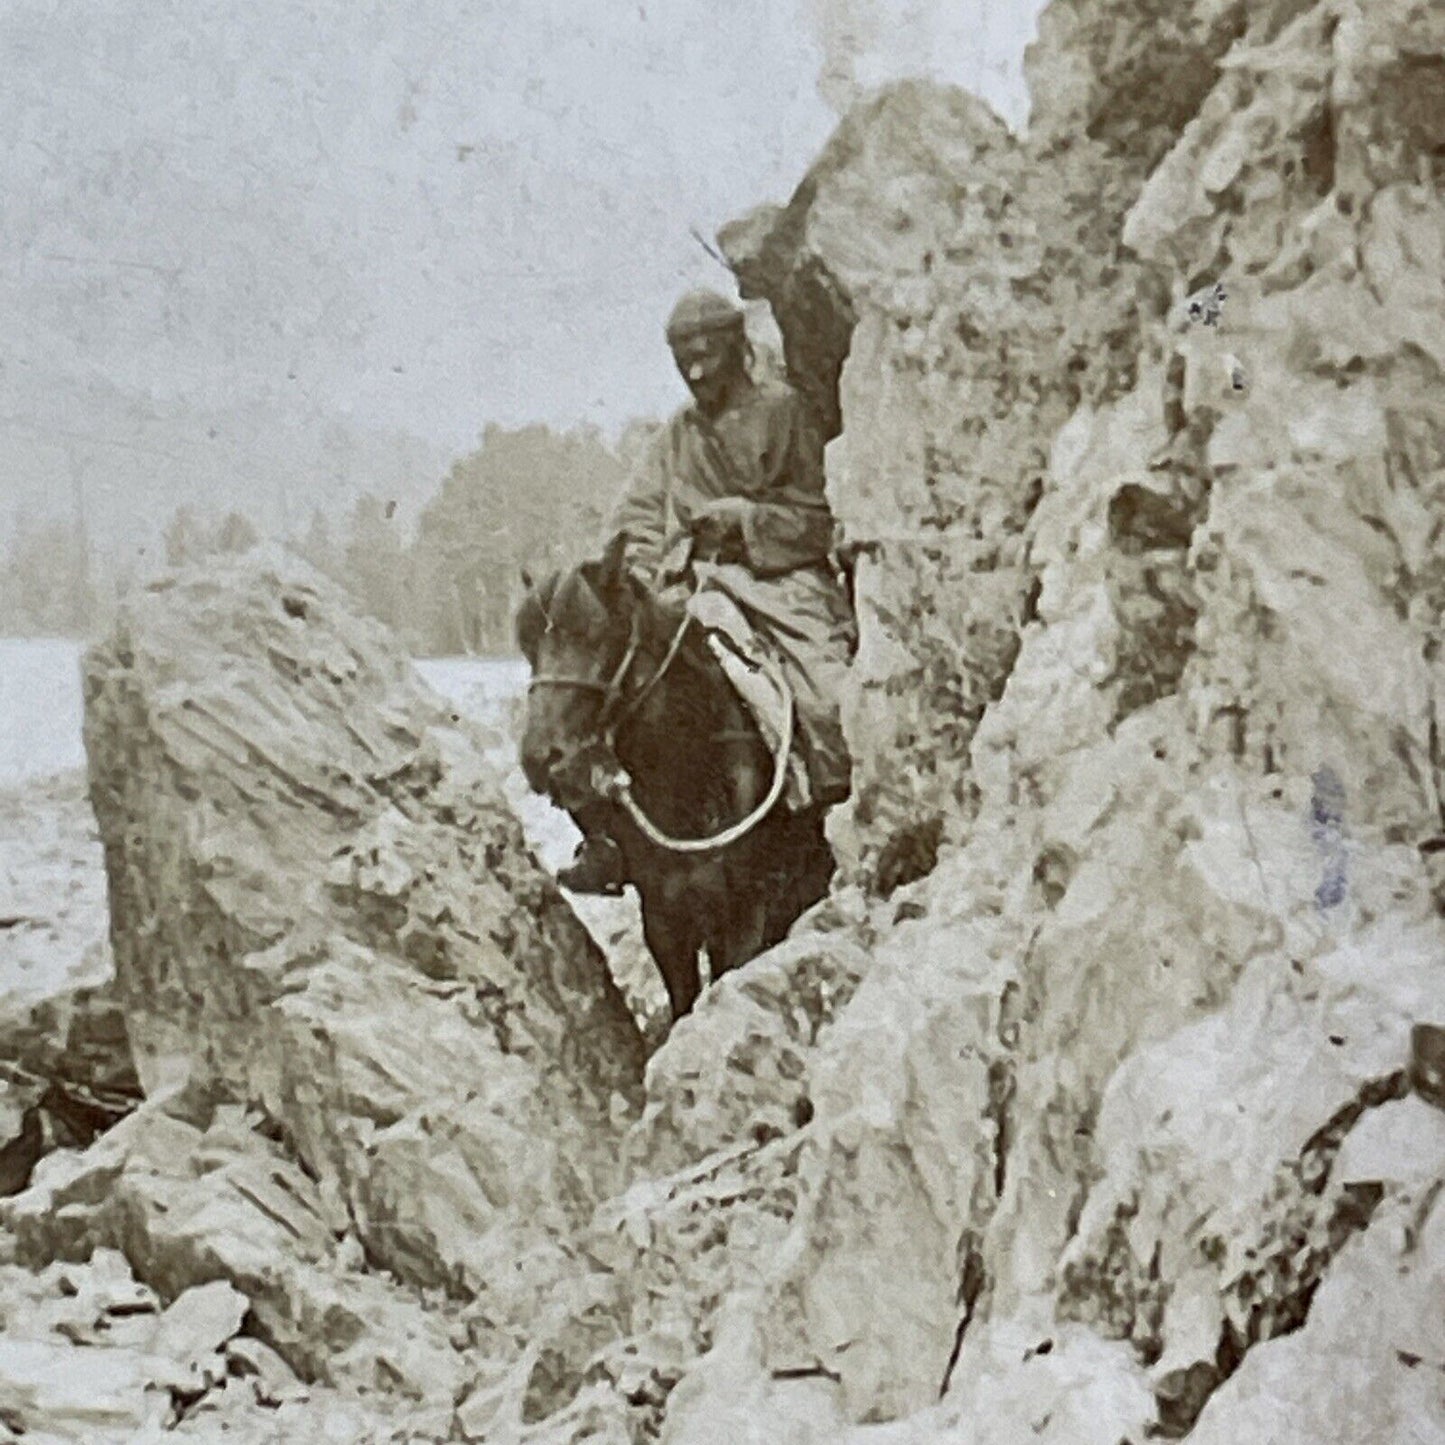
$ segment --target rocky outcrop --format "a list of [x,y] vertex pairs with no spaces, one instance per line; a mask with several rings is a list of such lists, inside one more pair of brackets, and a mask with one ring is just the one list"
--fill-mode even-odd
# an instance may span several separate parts
[[125,1017],[105,985],[64,992],[0,1020],[0,1184],[0,1196],[15,1194],[25,1187],[38,1160],[57,1147],[83,1147],[131,1113],[143,1096],[132,1058]]
[[[931,868],[945,831],[956,841],[976,800],[964,766],[972,734],[1011,671],[1034,595],[1026,527],[1044,491],[1050,439],[1082,398],[1111,395],[1132,384],[1139,360],[1137,312],[1154,304],[1142,270],[1122,255],[1111,220],[1128,186],[1098,144],[1080,143],[1042,157],[1019,142],[985,106],[956,89],[920,83],[895,87],[850,113],[787,207],[721,233],[744,285],[770,297],[786,341],[817,384],[836,385],[846,426],[829,451],[830,492],[856,565],[862,635],[847,723],[859,764],[852,819],[837,839],[851,873],[885,894]],[[814,312],[796,305],[796,292],[822,274],[839,298],[820,330]],[[838,366],[840,327],[849,335],[845,365]]]
[[576,1217],[608,1190],[614,1117],[638,1100],[641,1041],[594,945],[525,850],[519,828],[463,734],[368,625],[350,617],[318,579],[281,557],[151,589],[87,661],[86,737],[95,809],[105,843],[117,981],[146,1092],[182,1091],[188,1109],[227,1099],[262,1107],[377,1260],[417,1283],[475,1291],[490,1275],[489,1237],[510,1218]]
[[[1130,1339],[1150,1363],[1165,1423],[1179,1432],[1192,1426],[1202,1404],[1257,1346],[1300,1328],[1324,1275],[1350,1239],[1368,1226],[1388,1193],[1394,1209],[1433,1211],[1429,1188],[1439,1176],[1445,1117],[1408,1092],[1410,1022],[1432,1008],[1439,981],[1439,931],[1431,927],[1368,929],[1356,942],[1295,970],[1277,956],[1265,956],[1244,973],[1227,1007],[1129,1059],[1108,1084],[1096,1131],[1105,1177],[1091,1192],[1057,1274],[1063,1312]],[[1402,1253],[1401,1278],[1421,1288],[1443,1261]]]
[[109,852],[120,990],[149,1102],[83,1150],[52,1153],[4,1210],[13,1250],[34,1266],[115,1246],[162,1302],[221,1279],[250,1301],[241,1339],[271,1346],[327,1411],[384,1401],[388,1429],[529,1445],[790,1440],[795,1445],[1112,1445],[1151,1438],[1392,1441],[1443,1437],[1440,1290],[1445,1269],[1445,884],[1439,716],[1445,463],[1441,18],[1423,3],[1147,6],[1059,0],[1032,55],[1037,125],[1020,141],[970,98],[937,86],[901,85],[855,109],[788,205],[745,219],[722,237],[747,289],[772,301],[792,370],[831,427],[830,486],[854,542],[864,631],[850,713],[860,796],[838,835],[848,875],[784,945],[721,980],[647,1061],[595,951],[531,864],[459,732],[364,626],[332,614],[311,579],[196,579],[148,600],[91,669],[96,802]]
[[[1439,915],[1438,572],[1428,540],[1443,526],[1440,243],[1439,20],[1427,6],[1195,6],[1167,16],[1085,2],[1054,6],[1033,55],[1038,123],[1026,142],[1005,137],[964,97],[904,86],[854,112],[787,216],[796,256],[827,264],[856,311],[829,481],[853,537],[878,543],[858,571],[865,626],[852,728],[864,782],[843,842],[851,848],[881,942],[806,1061],[813,1112],[797,1146],[797,1203],[760,1295],[673,1398],[676,1440],[703,1440],[709,1408],[737,1423],[773,1411],[806,1440],[867,1439],[866,1421],[897,1420],[889,1439],[1100,1439],[1258,1432],[1246,1414],[1262,1386],[1282,1439],[1323,1438],[1332,1392],[1358,1438],[1434,1437],[1445,1421],[1417,1371],[1439,1355],[1438,1330],[1416,1310],[1439,1276],[1437,1110],[1412,1038],[1435,1037],[1445,930]],[[1380,1268],[1398,1271],[1400,1304],[1372,1314],[1396,1361],[1331,1379],[1349,1301]],[[1079,1371],[1092,1408],[1011,1414],[1030,1380]]]
[[[596,946],[538,865],[465,723],[422,684],[378,628],[353,616],[330,585],[279,553],[161,582],[138,596],[86,662],[86,739],[94,808],[105,850],[115,975],[104,996],[122,1011],[131,1094],[86,1137],[60,1137],[4,1213],[19,1259],[33,1266],[116,1248],[163,1301],[221,1279],[245,1296],[250,1331],[305,1379],[412,1401],[443,1434],[477,1369],[467,1360],[512,1360],[547,1290],[570,1272],[565,1240],[618,1185],[619,1143],[641,1100],[643,1042]],[[50,1020],[38,1012],[20,1063],[51,1092],[81,1073],[87,1024]]]
[[[369,1400],[301,1381],[279,1356],[247,1332],[249,1300],[226,1282],[216,1281],[183,1290],[168,1304],[134,1276],[123,1254],[100,1248],[84,1264],[56,1262],[36,1271],[0,1266],[0,1422],[22,1438],[90,1445],[125,1445],[164,1440],[263,1442],[278,1440],[343,1439],[354,1442],[425,1437],[426,1416],[375,1395]],[[444,1434],[448,1423],[432,1417],[433,1439]]]
[[57,1259],[80,1263],[107,1249],[122,1251],[138,1277],[165,1301],[220,1280],[246,1298],[247,1333],[274,1349],[303,1380],[389,1395],[447,1420],[468,1373],[449,1332],[459,1325],[383,1275],[368,1273],[357,1232],[285,1148],[265,1138],[263,1122],[236,1106],[223,1106],[204,1130],[147,1105],[81,1154],[57,1153],[43,1161],[30,1188],[5,1211],[20,1262],[41,1269]]
[[821,1039],[810,1069],[814,1118],[799,1157],[800,1200],[789,1239],[774,1271],[763,1354],[771,1372],[816,1373],[838,1382],[841,1407],[851,1419],[898,1418],[934,1402],[949,1381],[960,1318],[975,1308],[982,1285],[981,1232],[996,1193],[1006,1142],[999,1137],[999,1079],[988,1048],[1009,1031],[1017,944],[1007,932],[952,912],[900,923],[879,944],[864,980]]

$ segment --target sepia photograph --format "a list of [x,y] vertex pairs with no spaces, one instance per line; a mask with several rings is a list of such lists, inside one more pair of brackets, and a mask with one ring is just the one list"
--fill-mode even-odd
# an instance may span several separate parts
[[1445,6],[1430,0],[324,0],[3,0],[0,6],[0,1148],[0,1445],[1445,1445]]

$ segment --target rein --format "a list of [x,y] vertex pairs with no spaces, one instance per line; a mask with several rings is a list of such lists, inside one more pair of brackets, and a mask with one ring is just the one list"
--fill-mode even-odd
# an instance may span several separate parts
[[[643,704],[660,682],[676,659],[693,619],[690,613],[684,611],[682,618],[658,667],[636,695],[613,721],[606,732],[605,741],[611,746],[618,726],[641,708]],[[619,674],[617,680],[619,687],[624,675]]]
[[[795,723],[794,696],[785,679],[779,673],[774,677],[784,701],[778,748],[773,759],[773,775],[767,795],[744,818],[716,834],[697,838],[678,838],[663,831],[649,818],[631,792],[631,779],[620,767],[613,776],[603,779],[598,788],[602,796],[620,805],[647,839],[664,850],[677,853],[704,853],[727,847],[745,837],[771,813],[785,789]],[[603,700],[600,724],[606,724],[602,736],[608,750],[612,751],[618,728],[636,713],[662,680],[678,656],[694,617],[686,610],[659,665],[635,695],[619,708],[623,686],[641,647],[641,611],[634,613],[628,644],[616,669],[607,680],[541,673],[529,680],[529,691],[541,687],[561,687],[602,693]]]
[[774,758],[774,775],[768,792],[761,802],[741,820],[716,834],[699,838],[679,838],[664,832],[648,817],[632,794],[630,778],[622,771],[603,786],[603,794],[619,804],[649,841],[670,852],[691,854],[715,851],[739,841],[760,824],[775,807],[785,788],[794,727],[794,702],[791,690],[783,679],[777,678],[783,697],[783,712],[778,750]]

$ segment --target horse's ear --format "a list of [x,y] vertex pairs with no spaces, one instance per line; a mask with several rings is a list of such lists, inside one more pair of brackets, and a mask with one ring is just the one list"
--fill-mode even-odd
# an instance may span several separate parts
[[535,591],[535,582],[530,570],[525,566],[520,567],[520,577],[526,592],[530,593]]
[[603,553],[597,578],[604,588],[609,589],[623,581],[626,558],[627,536],[619,532],[610,539]]
[[514,620],[514,637],[518,648],[529,664],[535,664],[539,640],[544,626],[544,619],[534,592],[529,582],[528,591],[517,611]]

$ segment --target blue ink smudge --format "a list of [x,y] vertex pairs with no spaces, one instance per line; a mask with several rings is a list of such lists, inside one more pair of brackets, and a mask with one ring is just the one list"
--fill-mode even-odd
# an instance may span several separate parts
[[1324,876],[1314,893],[1316,906],[1322,912],[1338,906],[1344,901],[1347,891],[1347,855],[1344,843],[1344,819],[1346,796],[1344,784],[1331,768],[1323,766],[1312,777],[1313,789],[1310,812],[1312,838],[1324,857],[1325,866]]
[[1317,908],[1324,911],[1334,908],[1343,902],[1347,891],[1347,881],[1343,866],[1337,865],[1325,874],[1314,895]]

